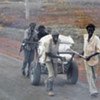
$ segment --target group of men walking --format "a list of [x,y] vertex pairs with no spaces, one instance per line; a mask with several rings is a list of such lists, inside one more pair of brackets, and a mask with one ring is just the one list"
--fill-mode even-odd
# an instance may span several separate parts
[[[36,25],[35,23],[31,23],[29,26],[29,28],[25,31],[23,43],[22,41],[22,48],[24,52],[24,58],[22,70],[22,74],[25,75],[25,69],[28,63],[28,72],[27,76],[29,77],[30,67],[31,62],[34,60],[34,53],[37,52],[38,46],[38,41],[43,37],[49,34],[51,34],[52,38],[48,41],[45,44],[45,62],[48,72],[48,77],[46,81],[45,82],[48,92],[49,97],[50,96],[54,96],[53,88],[54,82],[54,80],[57,74],[57,63],[58,59],[63,59],[56,53],[58,52],[59,44],[59,31],[52,31],[51,28],[48,28],[47,32],[45,26],[41,25],[36,29]],[[96,75],[95,70],[99,60],[98,59],[97,55],[100,54],[100,41],[99,37],[94,34],[95,29],[95,25],[93,24],[89,24],[86,26],[87,34],[84,35],[84,49],[82,53],[80,54],[84,55],[85,59],[84,61],[85,65],[85,67],[87,75],[87,79],[89,84],[89,88],[91,96],[97,97],[98,93],[95,83]]]

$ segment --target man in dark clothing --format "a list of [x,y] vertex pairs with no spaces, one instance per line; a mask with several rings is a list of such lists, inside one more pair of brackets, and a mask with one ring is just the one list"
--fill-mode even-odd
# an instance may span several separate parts
[[39,40],[46,35],[48,35],[48,33],[44,30],[46,29],[44,25],[40,25],[37,30],[38,32],[38,38]]

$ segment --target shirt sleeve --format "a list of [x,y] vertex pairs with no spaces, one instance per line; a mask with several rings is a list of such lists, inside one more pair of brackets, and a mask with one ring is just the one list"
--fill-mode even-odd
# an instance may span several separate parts
[[38,38],[38,34],[36,30],[34,32],[34,37],[36,41],[40,40]]
[[46,52],[48,52],[46,53],[50,52],[50,41],[48,41],[44,43],[45,51]]
[[96,48],[97,52],[99,52],[100,54],[100,40],[98,36],[97,38],[97,43]]
[[24,39],[28,39],[28,30],[25,30],[24,35]]

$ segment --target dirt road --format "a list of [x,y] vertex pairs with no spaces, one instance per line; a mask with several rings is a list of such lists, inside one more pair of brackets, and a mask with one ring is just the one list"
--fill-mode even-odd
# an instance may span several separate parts
[[[0,100],[91,100],[91,97],[89,95],[87,84],[84,84],[80,82],[80,79],[76,85],[70,85],[66,84],[65,77],[62,75],[58,75],[58,76],[55,82],[55,88],[54,88],[56,95],[53,97],[48,97],[45,91],[44,85],[41,82],[41,85],[36,87],[31,85],[30,82],[30,80],[26,78],[21,75],[21,65],[22,65],[21,61],[18,60],[4,55],[0,54]],[[95,99],[94,97],[94,100],[99,100],[100,98],[100,94],[99,97]],[[100,88],[99,91],[100,93]]]

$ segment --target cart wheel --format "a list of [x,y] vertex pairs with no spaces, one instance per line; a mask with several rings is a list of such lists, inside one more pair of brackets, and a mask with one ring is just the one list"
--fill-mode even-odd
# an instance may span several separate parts
[[76,83],[78,79],[78,66],[75,61],[71,61],[70,63],[69,61],[68,67],[67,65],[68,69],[66,73],[67,79],[67,83],[72,84],[76,84]]
[[32,68],[30,72],[30,76],[31,84],[34,85],[39,85],[40,84],[41,74],[41,67],[39,63],[35,65],[37,65],[38,66],[34,66],[34,64],[32,64]]

